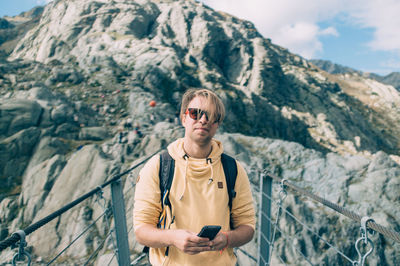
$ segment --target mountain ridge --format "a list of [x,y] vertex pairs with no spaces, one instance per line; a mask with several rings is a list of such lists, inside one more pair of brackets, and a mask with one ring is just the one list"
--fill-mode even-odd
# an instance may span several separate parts
[[332,62],[328,60],[314,59],[309,61],[312,63],[323,70],[331,74],[336,74],[355,73],[359,74],[361,76],[369,77],[375,80],[388,85],[392,85],[394,87],[398,90],[400,90],[400,72],[393,72],[383,76],[381,75],[376,74],[372,73],[367,73],[348,67],[338,64]]

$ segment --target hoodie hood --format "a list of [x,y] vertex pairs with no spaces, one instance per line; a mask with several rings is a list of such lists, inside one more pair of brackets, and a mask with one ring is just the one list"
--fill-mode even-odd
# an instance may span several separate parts
[[184,165],[184,174],[183,172],[184,183],[183,190],[181,191],[179,199],[182,199],[186,190],[186,183],[191,181],[191,179],[199,179],[208,178],[208,184],[214,183],[214,166],[220,161],[221,155],[223,151],[222,143],[220,141],[213,139],[212,142],[212,149],[210,155],[206,158],[193,158],[188,156],[185,152],[183,147],[184,143],[184,139],[180,138],[174,142],[169,145],[167,149],[172,158],[174,159],[176,164]]
[[[169,145],[167,149],[168,149],[169,153],[174,160],[176,161],[185,160],[186,154],[183,147],[184,143],[184,139],[180,138]],[[208,159],[211,159],[212,163],[213,164],[219,160],[221,155],[223,152],[223,147],[221,142],[215,139],[212,139],[212,150],[210,155],[206,158],[200,158],[202,159],[194,158],[190,158],[191,160],[196,161],[204,161]]]

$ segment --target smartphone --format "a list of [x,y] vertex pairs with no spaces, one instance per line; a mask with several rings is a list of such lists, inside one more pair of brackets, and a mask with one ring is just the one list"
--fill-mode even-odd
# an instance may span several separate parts
[[198,235],[200,237],[204,237],[210,239],[208,240],[213,240],[220,230],[221,228],[221,226],[215,225],[205,225],[201,230]]

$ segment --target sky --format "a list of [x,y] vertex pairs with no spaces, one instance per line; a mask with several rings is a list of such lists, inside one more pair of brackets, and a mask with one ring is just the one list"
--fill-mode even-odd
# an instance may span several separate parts
[[[299,55],[307,59],[322,59],[363,71],[384,75],[394,72],[400,72],[400,1],[396,0],[268,0],[202,0],[202,2],[214,9],[229,13],[239,18],[253,22],[257,29],[265,38],[269,38],[273,43],[286,48],[291,52]],[[0,18],[6,15],[14,16],[37,5],[44,5],[51,0],[0,0]]]

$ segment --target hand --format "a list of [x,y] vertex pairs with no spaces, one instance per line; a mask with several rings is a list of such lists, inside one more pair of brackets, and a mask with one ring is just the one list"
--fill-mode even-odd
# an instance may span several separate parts
[[195,233],[185,230],[174,230],[173,235],[174,235],[173,244],[174,246],[183,252],[192,255],[197,254],[204,251],[210,251],[211,249],[211,241],[207,238],[198,237]]
[[219,232],[215,238],[211,242],[212,247],[211,245],[213,251],[222,250],[226,247],[228,243],[228,239],[226,235],[224,233],[220,232]]

